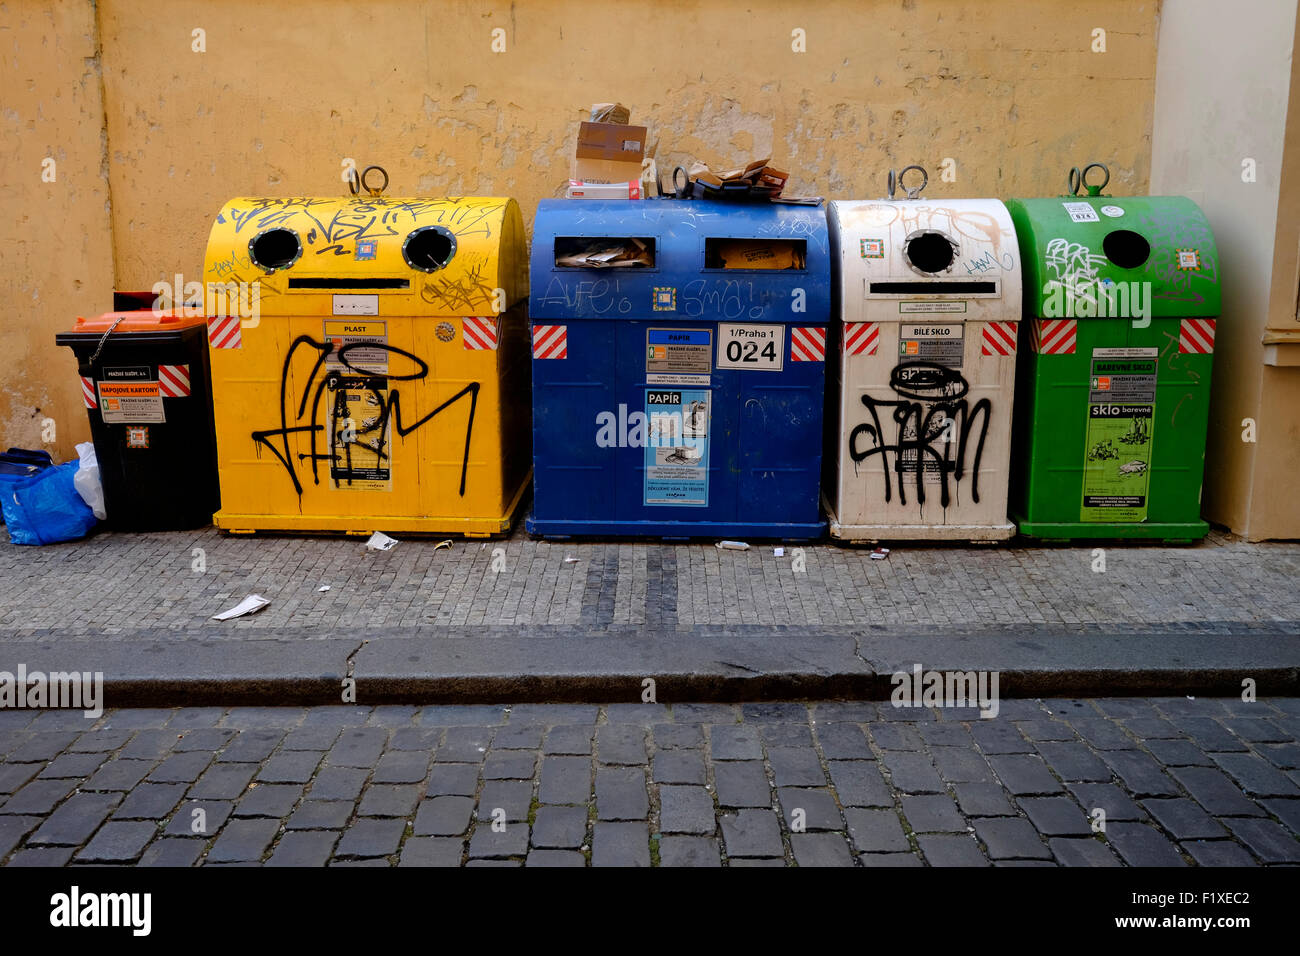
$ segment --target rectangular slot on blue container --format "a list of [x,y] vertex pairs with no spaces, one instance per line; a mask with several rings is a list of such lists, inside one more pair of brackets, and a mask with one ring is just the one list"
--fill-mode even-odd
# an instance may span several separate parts
[[711,269],[755,271],[802,271],[806,270],[807,241],[803,239],[775,238],[707,237],[704,242],[705,256],[704,269]]
[[655,239],[651,237],[619,237],[615,236],[573,237],[555,237],[554,244],[554,263],[557,268],[655,268]]

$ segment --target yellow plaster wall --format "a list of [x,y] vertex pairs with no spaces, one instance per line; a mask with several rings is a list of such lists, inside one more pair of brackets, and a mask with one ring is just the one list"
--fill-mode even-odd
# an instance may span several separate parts
[[113,287],[112,237],[98,38],[91,4],[29,1],[0,3],[0,310],[0,447],[47,447],[58,459],[75,456],[74,444],[90,437],[71,350],[54,345],[54,335],[71,327],[77,314],[103,311],[110,306]]
[[[1109,163],[1116,196],[1147,191],[1159,4],[1106,0],[1028,4],[1020,0],[838,0],[806,6],[770,0],[622,0],[618,3],[342,2],[100,0],[97,11],[87,2],[11,4],[0,18],[4,84],[23,87],[6,127],[5,211],[24,224],[25,239],[0,238],[8,300],[23,304],[4,333],[12,353],[53,357],[46,340],[79,310],[108,308],[114,278],[107,269],[109,237],[118,289],[145,289],[177,273],[198,280],[212,216],[235,195],[338,195],[344,157],[387,167],[392,195],[511,195],[519,200],[529,225],[536,201],[561,192],[579,123],[593,101],[621,100],[657,144],[661,169],[696,158],[725,167],[762,154],[792,173],[788,193],[854,199],[884,194],[886,170],[919,161],[931,169],[930,195],[1028,196],[1061,193],[1068,167],[1097,159]],[[65,351],[48,374],[24,383],[12,362],[0,370],[0,440],[16,443],[15,425],[29,404],[78,409],[72,356]],[[38,184],[39,156],[47,149],[64,151],[70,177],[57,193]],[[112,222],[105,222],[103,179],[74,182],[75,170],[97,173],[106,148]],[[95,20],[102,40],[105,129],[92,64]],[[939,166],[946,157],[955,162],[956,182],[941,182]],[[1106,52],[1093,52],[1095,30],[1105,30]],[[201,30],[206,52],[194,52],[195,30]]]

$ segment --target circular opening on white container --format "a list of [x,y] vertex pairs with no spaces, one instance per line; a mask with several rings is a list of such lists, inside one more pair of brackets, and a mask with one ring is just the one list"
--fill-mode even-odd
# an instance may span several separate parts
[[955,257],[955,250],[952,242],[946,235],[932,231],[926,231],[915,235],[906,241],[904,251],[909,262],[917,271],[928,274],[936,274],[950,269]]

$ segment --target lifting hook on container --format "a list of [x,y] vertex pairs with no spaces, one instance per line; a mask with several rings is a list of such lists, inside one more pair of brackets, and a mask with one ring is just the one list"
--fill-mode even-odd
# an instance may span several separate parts
[[[888,174],[888,199],[894,199],[896,187],[903,188],[906,199],[917,199],[928,184],[928,174],[922,165],[908,165],[898,172],[890,170]],[[922,179],[919,185],[909,188],[903,181],[905,174],[913,170],[920,172]]]
[[[359,175],[354,167],[349,169],[348,181],[349,189],[352,195],[358,195],[360,188],[364,188],[369,196],[376,197],[381,195],[389,184],[389,176],[382,166],[375,165],[367,166]],[[372,171],[377,171],[383,175],[383,185],[377,187],[370,185],[367,179]]]
[[[1069,195],[1077,196],[1081,186],[1086,188],[1088,196],[1099,196],[1108,183],[1110,176],[1108,168],[1104,164],[1095,162],[1084,167],[1082,171],[1077,167],[1071,168],[1068,177]],[[1104,173],[1105,177],[1099,185],[1092,185],[1087,182],[1088,172],[1095,168],[1099,169]]]

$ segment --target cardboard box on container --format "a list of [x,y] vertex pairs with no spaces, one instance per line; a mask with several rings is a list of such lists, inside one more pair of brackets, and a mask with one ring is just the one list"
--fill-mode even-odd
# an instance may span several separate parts
[[642,163],[646,142],[647,127],[620,124],[583,122],[580,129],[571,179],[587,183],[624,183],[641,178]]
[[642,198],[641,182],[635,181],[608,183],[598,183],[570,180],[566,193],[566,198],[577,199],[624,200]]

